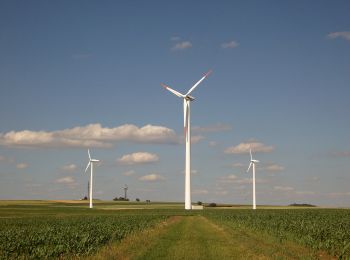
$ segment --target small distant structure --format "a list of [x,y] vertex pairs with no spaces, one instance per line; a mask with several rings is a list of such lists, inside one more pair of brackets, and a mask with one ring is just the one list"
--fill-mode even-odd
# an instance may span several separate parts
[[124,189],[123,187],[124,191],[124,199],[127,200],[127,193],[128,187],[125,183]]

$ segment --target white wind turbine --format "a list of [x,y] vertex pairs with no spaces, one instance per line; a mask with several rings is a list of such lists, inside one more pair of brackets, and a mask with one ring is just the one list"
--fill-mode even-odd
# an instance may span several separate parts
[[253,208],[255,211],[256,207],[256,200],[255,183],[255,163],[259,163],[259,161],[254,159],[253,160],[251,149],[250,150],[250,158],[251,158],[249,166],[247,170],[247,173],[252,165],[253,167]]
[[192,209],[191,202],[191,175],[190,177],[191,167],[190,165],[191,161],[191,143],[190,120],[190,102],[196,99],[190,95],[193,91],[211,72],[210,70],[197,82],[195,83],[185,95],[178,92],[178,91],[174,90],[168,86],[161,84],[162,86],[177,96],[183,98],[184,116],[184,131],[186,147],[186,152],[185,175],[185,209],[188,210]]
[[92,160],[90,153],[89,148],[88,151],[89,161],[85,170],[86,173],[88,169],[90,166],[91,171],[90,178],[89,193],[89,197],[90,201],[89,208],[93,208],[92,199],[92,195],[93,179],[93,165],[95,162],[99,162],[101,160],[93,159]]

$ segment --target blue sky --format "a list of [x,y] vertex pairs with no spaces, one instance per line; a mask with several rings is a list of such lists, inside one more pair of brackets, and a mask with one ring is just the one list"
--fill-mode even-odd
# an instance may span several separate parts
[[102,162],[96,169],[94,190],[96,198],[109,199],[123,195],[123,185],[128,183],[130,199],[184,201],[184,158],[182,101],[160,87],[162,82],[184,93],[211,68],[213,72],[193,93],[196,99],[191,106],[191,120],[194,143],[192,147],[192,201],[239,203],[251,203],[251,173],[245,173],[249,160],[247,147],[251,146],[261,163],[257,167],[257,204],[287,204],[295,202],[306,202],[321,205],[350,206],[349,174],[350,140],[348,113],[350,109],[350,36],[349,1],[228,1],[192,3],[185,2],[141,1],[61,1],[57,2],[37,1],[1,1],[0,7],[0,199],[78,199],[86,194],[88,175],[83,173],[87,160],[87,147]]

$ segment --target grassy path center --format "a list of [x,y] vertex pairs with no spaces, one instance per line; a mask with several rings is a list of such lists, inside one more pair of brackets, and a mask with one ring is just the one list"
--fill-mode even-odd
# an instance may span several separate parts
[[[309,249],[289,242],[285,243],[276,243],[275,239],[243,230],[237,230],[225,226],[217,225],[203,216],[177,216],[172,218],[153,229],[140,232],[126,238],[118,244],[110,246],[93,257],[93,259],[181,259],[315,259],[315,256]],[[323,257],[316,257],[318,259],[323,259]]]

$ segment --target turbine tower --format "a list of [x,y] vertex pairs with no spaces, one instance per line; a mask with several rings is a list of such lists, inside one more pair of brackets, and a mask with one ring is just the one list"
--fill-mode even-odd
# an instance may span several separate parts
[[101,160],[93,159],[92,160],[90,153],[89,148],[88,151],[89,161],[85,170],[86,173],[88,169],[90,166],[91,172],[90,176],[89,189],[90,189],[89,192],[89,198],[90,202],[89,204],[89,208],[93,208],[92,199],[92,194],[93,178],[93,165],[95,162],[99,162]]
[[185,209],[189,211],[192,207],[191,202],[191,178],[190,174],[191,170],[191,142],[190,119],[190,102],[196,99],[190,95],[197,86],[213,71],[210,70],[197,82],[193,85],[185,95],[180,93],[166,85],[161,84],[164,88],[171,92],[175,95],[183,99],[184,115],[184,126],[185,144],[186,148],[185,179]]
[[253,208],[255,211],[256,207],[256,200],[255,183],[255,164],[260,162],[257,160],[253,159],[251,149],[250,150],[250,163],[248,168],[247,171],[247,173],[252,165],[253,167]]

